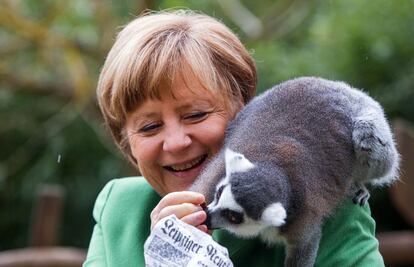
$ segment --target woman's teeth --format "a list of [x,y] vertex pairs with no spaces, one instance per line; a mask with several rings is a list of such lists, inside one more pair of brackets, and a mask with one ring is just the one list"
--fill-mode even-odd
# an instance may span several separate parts
[[195,166],[201,162],[204,159],[205,155],[203,155],[187,163],[183,164],[178,164],[169,166],[169,168],[173,170],[174,171],[183,171],[191,168]]

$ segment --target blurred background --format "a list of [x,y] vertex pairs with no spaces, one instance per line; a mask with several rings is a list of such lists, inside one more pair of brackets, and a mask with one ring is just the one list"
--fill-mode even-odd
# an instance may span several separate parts
[[[258,92],[262,91],[281,81],[298,76],[309,75],[345,81],[355,87],[364,89],[382,104],[390,120],[403,119],[400,124],[408,139],[414,136],[410,125],[414,120],[414,0],[332,0],[328,1],[292,0],[263,0],[259,1],[237,0],[133,0],[121,1],[99,0],[0,0],[0,251],[23,248],[33,244],[33,234],[39,210],[39,192],[44,192],[45,184],[54,185],[50,192],[58,198],[55,221],[57,232],[54,243],[60,246],[87,249],[93,227],[92,210],[95,198],[106,182],[114,178],[138,174],[118,152],[105,129],[95,100],[95,89],[100,69],[118,31],[129,21],[146,9],[187,8],[198,10],[221,20],[236,32],[256,60],[259,75]],[[378,232],[413,230],[413,218],[403,214],[388,189],[372,191],[371,205]],[[414,210],[414,199],[400,201],[407,211]],[[410,183],[407,179],[397,185],[406,189]],[[414,158],[404,158],[404,164],[414,164]],[[414,141],[403,146],[414,151]]]

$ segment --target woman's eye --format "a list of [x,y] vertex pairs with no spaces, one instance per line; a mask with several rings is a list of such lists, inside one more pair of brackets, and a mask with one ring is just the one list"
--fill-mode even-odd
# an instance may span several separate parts
[[162,125],[154,123],[152,124],[150,124],[146,125],[139,129],[139,132],[144,133],[148,133],[157,129]]
[[194,121],[202,119],[206,117],[208,113],[206,112],[194,112],[196,113],[192,113],[185,116],[184,119],[189,120],[194,120]]

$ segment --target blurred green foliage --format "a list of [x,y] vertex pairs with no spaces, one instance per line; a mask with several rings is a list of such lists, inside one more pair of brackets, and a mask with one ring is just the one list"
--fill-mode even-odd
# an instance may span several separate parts
[[[93,225],[92,208],[98,192],[109,179],[137,174],[116,149],[104,128],[95,102],[94,91],[100,68],[119,28],[148,7],[156,10],[175,7],[195,9],[219,18],[239,35],[256,60],[259,73],[258,91],[262,91],[276,83],[297,76],[310,75],[345,81],[356,87],[364,89],[380,101],[391,118],[398,116],[414,122],[414,1],[363,0],[297,1],[276,0],[248,1],[179,0],[169,1],[89,1],[75,0],[71,1],[3,0],[0,4],[0,244],[0,250],[26,246],[34,196],[38,186],[44,183],[61,184],[67,189],[60,244],[87,248]],[[373,200],[373,211],[380,203],[383,193]]]

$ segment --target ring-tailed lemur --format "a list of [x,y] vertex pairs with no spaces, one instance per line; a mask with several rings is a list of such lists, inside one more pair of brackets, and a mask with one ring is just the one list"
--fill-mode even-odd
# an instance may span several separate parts
[[313,266],[321,235],[321,226],[323,221],[346,196],[353,196],[354,203],[364,205],[370,196],[364,183],[387,184],[397,179],[399,159],[389,125],[379,104],[366,94],[343,83],[316,78],[298,78],[278,85],[252,100],[236,117],[228,126],[224,147],[199,176],[190,190],[204,193],[208,204],[206,224],[212,229],[223,228],[240,236],[250,237],[260,235],[267,241],[282,240],[286,246],[285,266]]

